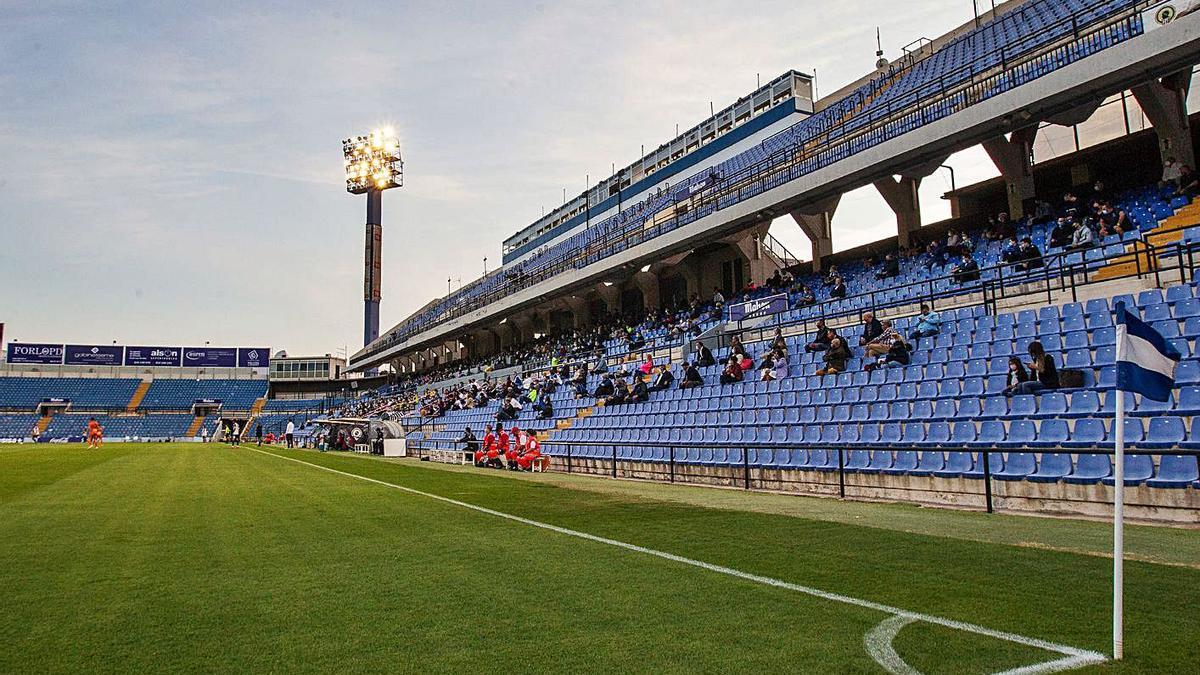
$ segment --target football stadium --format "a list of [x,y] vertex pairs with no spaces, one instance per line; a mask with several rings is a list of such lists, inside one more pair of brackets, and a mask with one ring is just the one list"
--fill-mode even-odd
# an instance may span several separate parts
[[[683,122],[650,144],[589,123],[589,87],[623,92],[622,107],[647,92],[623,81],[557,80],[520,114],[477,100],[468,113],[436,101],[439,88],[522,87],[519,78],[481,85],[484,74],[436,75],[429,98],[328,91],[312,107],[344,127],[342,148],[264,134],[235,157],[181,141],[149,104],[206,117],[207,145],[277,95],[299,120],[304,77],[346,77],[378,60],[342,45],[369,22],[334,10],[307,19],[339,27],[336,50],[302,29],[303,7],[206,18],[147,13],[164,52],[115,8],[87,15],[86,41],[130,40],[110,57],[153,60],[171,96],[83,101],[98,128],[115,106],[148,152],[56,132],[62,120],[36,107],[88,79],[42,36],[79,25],[33,5],[6,8],[22,36],[0,78],[20,93],[0,133],[32,177],[0,180],[6,299],[0,318],[0,672],[316,671],[499,672],[552,671],[893,673],[1200,672],[1200,176],[1198,172],[1200,4],[1192,0],[1011,0],[951,9],[915,2],[913,13],[939,17],[935,37],[862,24],[906,5],[862,1],[842,15],[801,3],[713,37],[729,47],[819,14],[829,37],[783,50],[794,65],[863,32],[877,52],[822,55],[852,75],[799,66],[756,77],[734,97],[669,87],[680,53],[702,71],[736,55],[689,49],[696,24],[680,15],[678,38],[655,9],[511,8],[505,17],[562,31],[530,44],[562,44],[599,17],[661,29],[655,105]],[[144,225],[89,229],[66,245],[52,245],[53,207],[74,184],[89,211],[173,222],[189,237],[172,244]],[[190,218],[306,221],[330,215],[299,196],[304,183],[336,200],[344,242],[295,226],[261,246]],[[548,210],[507,184],[561,179],[543,168],[585,146],[581,137],[618,157]],[[469,53],[469,31],[507,32],[483,4],[476,18],[403,8],[414,36],[436,20],[468,33],[414,62],[434,71]],[[517,135],[461,152],[437,130],[403,119],[487,123],[515,114]],[[236,67],[280,69],[235,95],[201,74],[218,61],[241,60],[244,38],[264,49]],[[624,68],[627,44],[579,37],[588,56]],[[95,155],[129,192],[89,187],[82,157]],[[197,152],[222,185],[160,169]],[[60,142],[79,160],[39,175],[37,154]],[[89,236],[132,247],[106,271]],[[327,67],[270,55],[284,35]],[[545,156],[492,156],[529,134]],[[37,83],[21,70],[62,67],[73,74]],[[866,227],[865,199],[885,210],[882,230]],[[362,243],[362,345],[358,341],[358,243]],[[458,229],[429,229],[412,221],[441,214]],[[475,192],[434,170],[482,177]],[[274,154],[267,173],[245,168],[256,153]],[[226,34],[230,42],[170,38]]]

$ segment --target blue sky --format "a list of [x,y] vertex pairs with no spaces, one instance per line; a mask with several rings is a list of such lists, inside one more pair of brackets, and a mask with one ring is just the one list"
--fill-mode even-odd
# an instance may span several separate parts
[[[831,92],[871,70],[878,23],[889,57],[918,37],[936,37],[972,17],[970,0],[887,2],[882,1],[522,3],[402,2],[376,6],[285,2],[95,3],[0,1],[0,148],[0,283],[5,337],[31,341],[271,345],[299,355],[360,345],[364,199],[344,193],[339,140],[383,123],[397,128],[405,157],[406,186],[384,195],[383,330],[446,290],[446,278],[467,282],[500,259],[500,242],[586,183],[637,158],[640,146],[654,147],[707,116],[710,101],[720,108],[791,67],[816,73],[820,92]],[[895,231],[889,210],[872,190],[848,194],[834,222],[836,249],[866,243]],[[928,222],[945,217],[946,175],[927,178],[921,192]],[[953,157],[960,184],[995,174],[978,150]],[[808,252],[798,232],[781,219],[772,231],[800,253]]]

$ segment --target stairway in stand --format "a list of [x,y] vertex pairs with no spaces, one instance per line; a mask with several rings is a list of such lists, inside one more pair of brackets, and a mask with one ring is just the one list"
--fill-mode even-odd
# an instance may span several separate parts
[[201,427],[207,418],[203,416],[196,416],[186,432],[185,438],[195,438],[199,433]]
[[126,407],[126,412],[135,412],[142,402],[151,385],[152,380],[148,379],[143,379],[138,386]]
[[[1151,272],[1158,268],[1160,262],[1144,248],[1138,248],[1136,244],[1126,245],[1126,253],[1096,271],[1093,280],[1098,281],[1134,275],[1140,270],[1142,273]],[[1160,222],[1158,226],[1143,234],[1144,241],[1155,247],[1172,244],[1182,239],[1183,228],[1194,225],[1200,224],[1200,203],[1193,202],[1183,207],[1172,216]]]

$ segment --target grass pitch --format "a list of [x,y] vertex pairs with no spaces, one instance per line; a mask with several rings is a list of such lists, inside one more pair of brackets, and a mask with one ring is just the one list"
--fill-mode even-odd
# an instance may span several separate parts
[[[912,673],[986,673],[1047,663],[1064,656],[1042,648],[918,620],[887,635],[891,612],[841,602],[517,521],[435,499],[434,495],[546,524],[795,585],[1099,653],[1109,651],[1110,561],[1096,555],[1104,525],[684,488],[562,476],[533,477],[277,449],[268,454],[214,445],[109,445],[98,452],[64,444],[0,448],[0,672],[128,671],[710,671],[882,672],[880,643]],[[1127,661],[1089,666],[1092,671],[1191,672],[1200,661],[1200,532],[1134,527],[1129,537],[1132,556],[1155,561],[1127,563]],[[306,462],[424,493],[418,494],[284,459]]]

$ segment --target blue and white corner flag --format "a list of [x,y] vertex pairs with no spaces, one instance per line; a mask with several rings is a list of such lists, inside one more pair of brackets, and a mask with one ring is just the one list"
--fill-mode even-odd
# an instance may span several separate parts
[[1124,303],[1117,303],[1116,308],[1116,363],[1117,369],[1116,390],[1137,393],[1156,401],[1169,402],[1174,384],[1176,366],[1182,355],[1160,334],[1127,309]]

